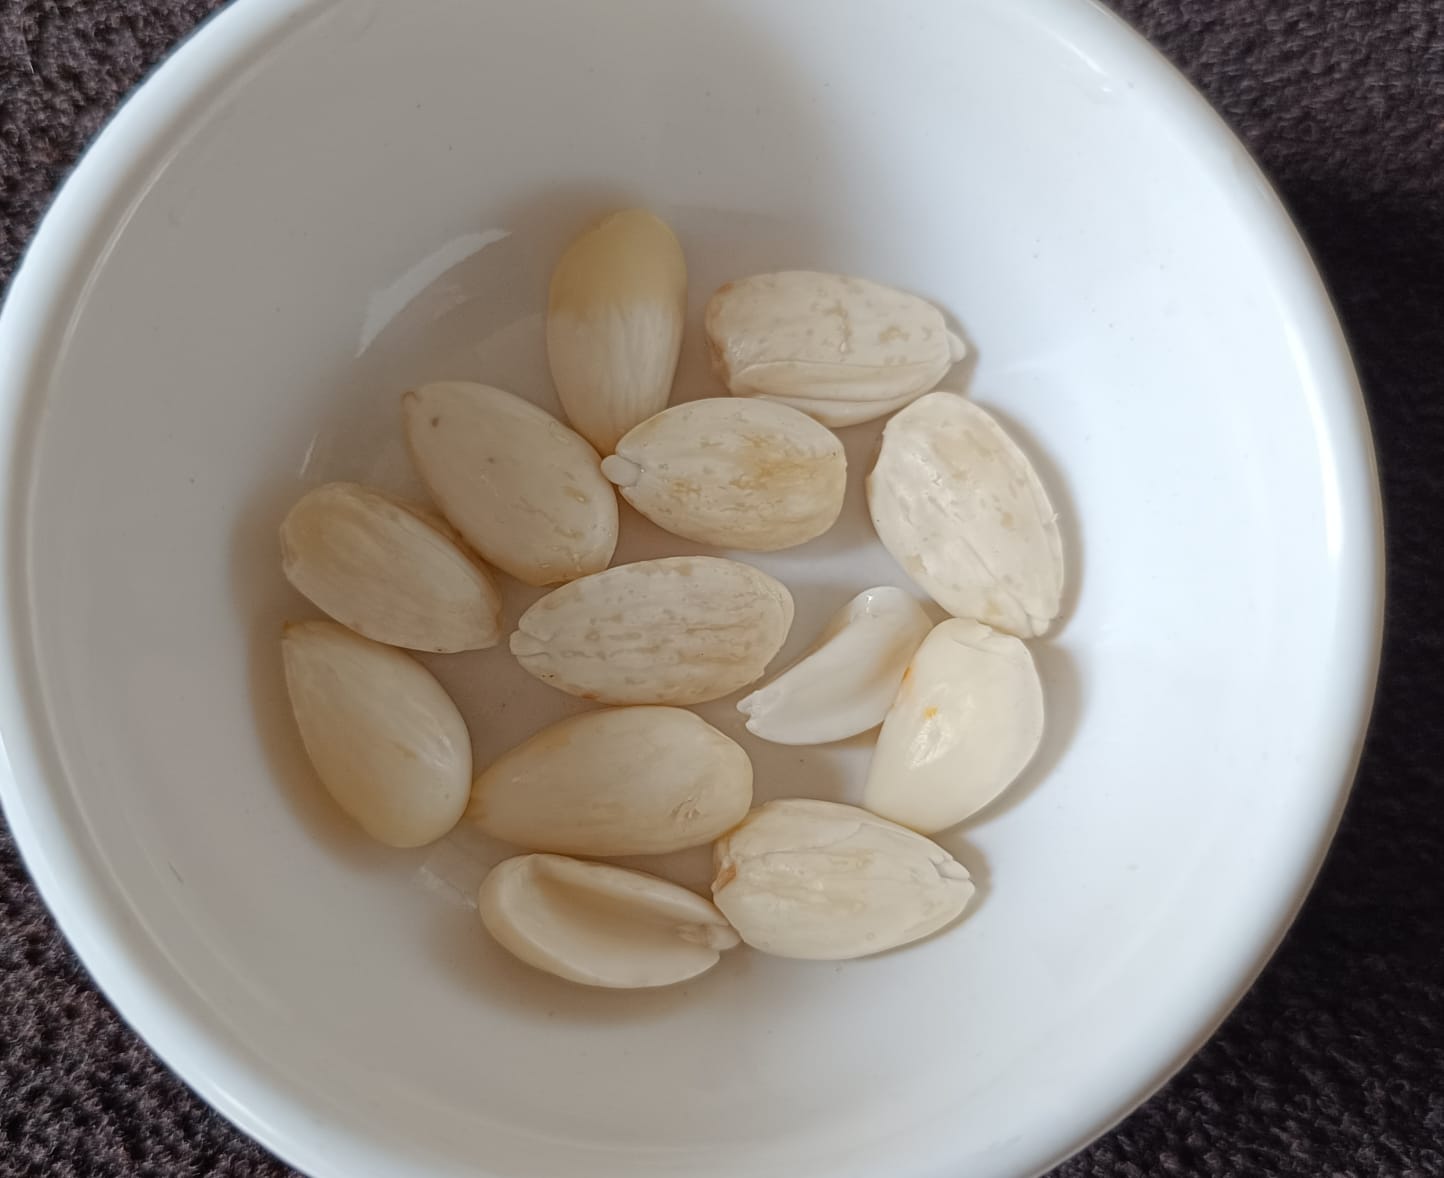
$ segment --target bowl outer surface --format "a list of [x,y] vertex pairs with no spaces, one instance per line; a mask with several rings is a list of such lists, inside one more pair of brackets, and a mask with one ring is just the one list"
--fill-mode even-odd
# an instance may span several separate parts
[[[0,329],[7,476],[2,725],[5,811],[48,904],[117,1007],[205,1098],[292,1163],[314,1175],[819,1175],[1026,1176],[1078,1147],[1152,1091],[1221,1019],[1280,938],[1315,872],[1351,780],[1377,662],[1381,556],[1369,433],[1347,351],[1307,253],[1246,153],[1175,74],[1117,21],[1082,0],[919,0],[838,10],[822,0],[610,4],[245,0],[210,23],[128,103],[61,194],[13,288]],[[373,849],[337,819],[309,774],[285,705],[276,640],[283,619],[311,615],[278,575],[275,525],[305,487],[336,477],[415,491],[399,435],[398,391],[431,378],[485,379],[555,407],[542,359],[541,311],[551,261],[596,211],[636,201],[668,215],[687,249],[694,301],[678,396],[711,394],[697,324],[702,301],[724,279],[791,265],[859,272],[936,298],[980,348],[970,392],[1011,427],[1048,482],[1068,535],[1072,584],[1065,626],[1035,649],[1051,709],[1045,749],[1009,797],[943,841],[975,871],[980,900],[958,929],[906,952],[839,967],[731,954],[713,974],[663,994],[591,994],[531,973],[489,944],[454,882],[506,850],[463,839],[432,853]],[[843,522],[819,542],[755,562],[793,586],[800,609],[786,659],[862,587],[907,581],[871,537],[860,488],[878,430],[845,433],[854,478]],[[479,764],[576,706],[526,678],[501,650],[432,663],[471,719]],[[813,751],[748,741],[763,796],[853,797],[868,760],[866,740]],[[626,514],[620,559],[691,550]],[[728,734],[744,736],[730,699],[701,711]],[[664,865],[678,879],[705,880],[705,853]],[[511,591],[509,619],[535,595]]]

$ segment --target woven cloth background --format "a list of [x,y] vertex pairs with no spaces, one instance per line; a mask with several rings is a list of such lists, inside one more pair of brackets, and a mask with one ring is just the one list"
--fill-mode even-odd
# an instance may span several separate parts
[[[1387,648],[1376,719],[1352,807],[1315,893],[1280,954],[1218,1035],[1168,1087],[1115,1131],[1057,1171],[1062,1178],[1179,1175],[1423,1178],[1444,1175],[1444,654],[1444,158],[1444,0],[1113,0],[1212,100],[1266,165],[1315,250],[1355,345],[1375,422],[1387,504],[1391,566]],[[209,1111],[157,1061],[95,991],[36,897],[7,833],[0,829],[0,1176],[283,1176],[292,1173]],[[120,100],[216,4],[200,0],[0,0],[0,285],[7,281],[52,192]]]

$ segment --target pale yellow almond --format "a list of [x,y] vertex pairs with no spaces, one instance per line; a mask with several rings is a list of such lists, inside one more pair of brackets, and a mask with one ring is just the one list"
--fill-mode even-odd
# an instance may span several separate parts
[[646,209],[632,209],[615,212],[576,238],[558,263],[551,280],[546,334],[548,354],[554,384],[571,425],[604,455],[610,453],[621,435],[667,406],[682,342],[686,307],[687,273],[681,245],[668,225]]

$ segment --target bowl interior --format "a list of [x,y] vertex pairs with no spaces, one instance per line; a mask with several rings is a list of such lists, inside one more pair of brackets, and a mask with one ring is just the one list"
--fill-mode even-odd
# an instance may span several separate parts
[[[1345,354],[1307,260],[1248,159],[1165,67],[1108,16],[1080,0],[912,0],[838,10],[824,0],[544,1],[249,2],[222,16],[122,114],[64,209],[89,201],[94,237],[45,338],[43,378],[15,446],[27,459],[11,538],[23,572],[12,623],[25,637],[13,672],[34,700],[29,723],[5,731],[18,774],[6,797],[35,871],[66,925],[95,968],[120,1005],[181,1072],[230,1115],[313,1174],[638,1175],[1028,1173],[1081,1142],[1148,1090],[1224,1011],[1296,905],[1338,810],[1369,689],[1375,556],[1367,445]],[[541,347],[545,280],[564,241],[600,210],[645,202],[673,221],[688,253],[694,307],[677,395],[712,395],[696,314],[715,285],[750,271],[800,266],[862,273],[936,298],[979,349],[976,369],[950,379],[1000,415],[1040,466],[1065,523],[1073,583],[1065,626],[1036,649],[1051,712],[1043,754],[1007,799],[944,840],[979,877],[980,901],[959,928],[914,950],[847,965],[805,965],[737,952],[706,978],[662,994],[590,993],[527,971],[486,940],[465,893],[498,848],[460,838],[416,854],[372,848],[335,816],[308,771],[286,705],[276,641],[282,620],[314,613],[280,579],[274,531],[305,487],[335,477],[412,490],[399,430],[398,393],[428,378],[483,379],[554,406]],[[793,586],[800,608],[789,655],[861,588],[907,581],[872,539],[861,496],[878,429],[846,431],[853,480],[844,523],[819,542],[755,562]],[[468,713],[481,762],[576,707],[523,675],[503,649],[431,662]],[[750,741],[762,796],[850,797],[867,765],[867,742],[796,751]],[[622,558],[692,551],[625,513]],[[730,699],[702,712],[731,735],[743,732]],[[665,865],[688,883],[705,879],[705,855]],[[510,588],[509,619],[533,597]]]

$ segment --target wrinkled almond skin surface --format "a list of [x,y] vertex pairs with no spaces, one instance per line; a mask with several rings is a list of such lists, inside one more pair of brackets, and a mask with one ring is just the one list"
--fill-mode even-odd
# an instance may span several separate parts
[[966,353],[965,343],[948,328],[939,309],[921,298],[866,279],[812,271],[784,271],[754,276],[726,284],[710,299],[704,320],[715,371],[733,395],[766,397],[783,401],[831,426],[851,425],[887,414],[931,390]]
[[718,557],[672,557],[617,566],[556,589],[524,612],[510,640],[511,651],[526,670],[548,684],[581,698],[617,705],[666,704],[688,707],[733,693],[758,679],[785,641],[793,619],[793,600],[784,585],[750,565]]
[[1062,544],[1055,513],[1038,476],[1024,454],[991,415],[958,394],[937,391],[913,403],[887,423],[877,461],[867,481],[869,509],[878,537],[909,576],[948,612],[1024,638],[1044,635],[1060,612],[1064,580]]
[[975,889],[965,868],[933,841],[857,807],[806,799],[789,799],[764,804],[715,845],[714,902],[747,944],[775,956],[815,960],[844,960],[883,952],[928,936],[953,922],[969,903]]
[[601,469],[630,504],[659,527],[678,536],[718,547],[771,552],[806,543],[828,531],[841,513],[847,480],[847,461],[841,441],[834,434],[800,411],[767,401],[715,397],[675,406],[647,420],[624,436]]

